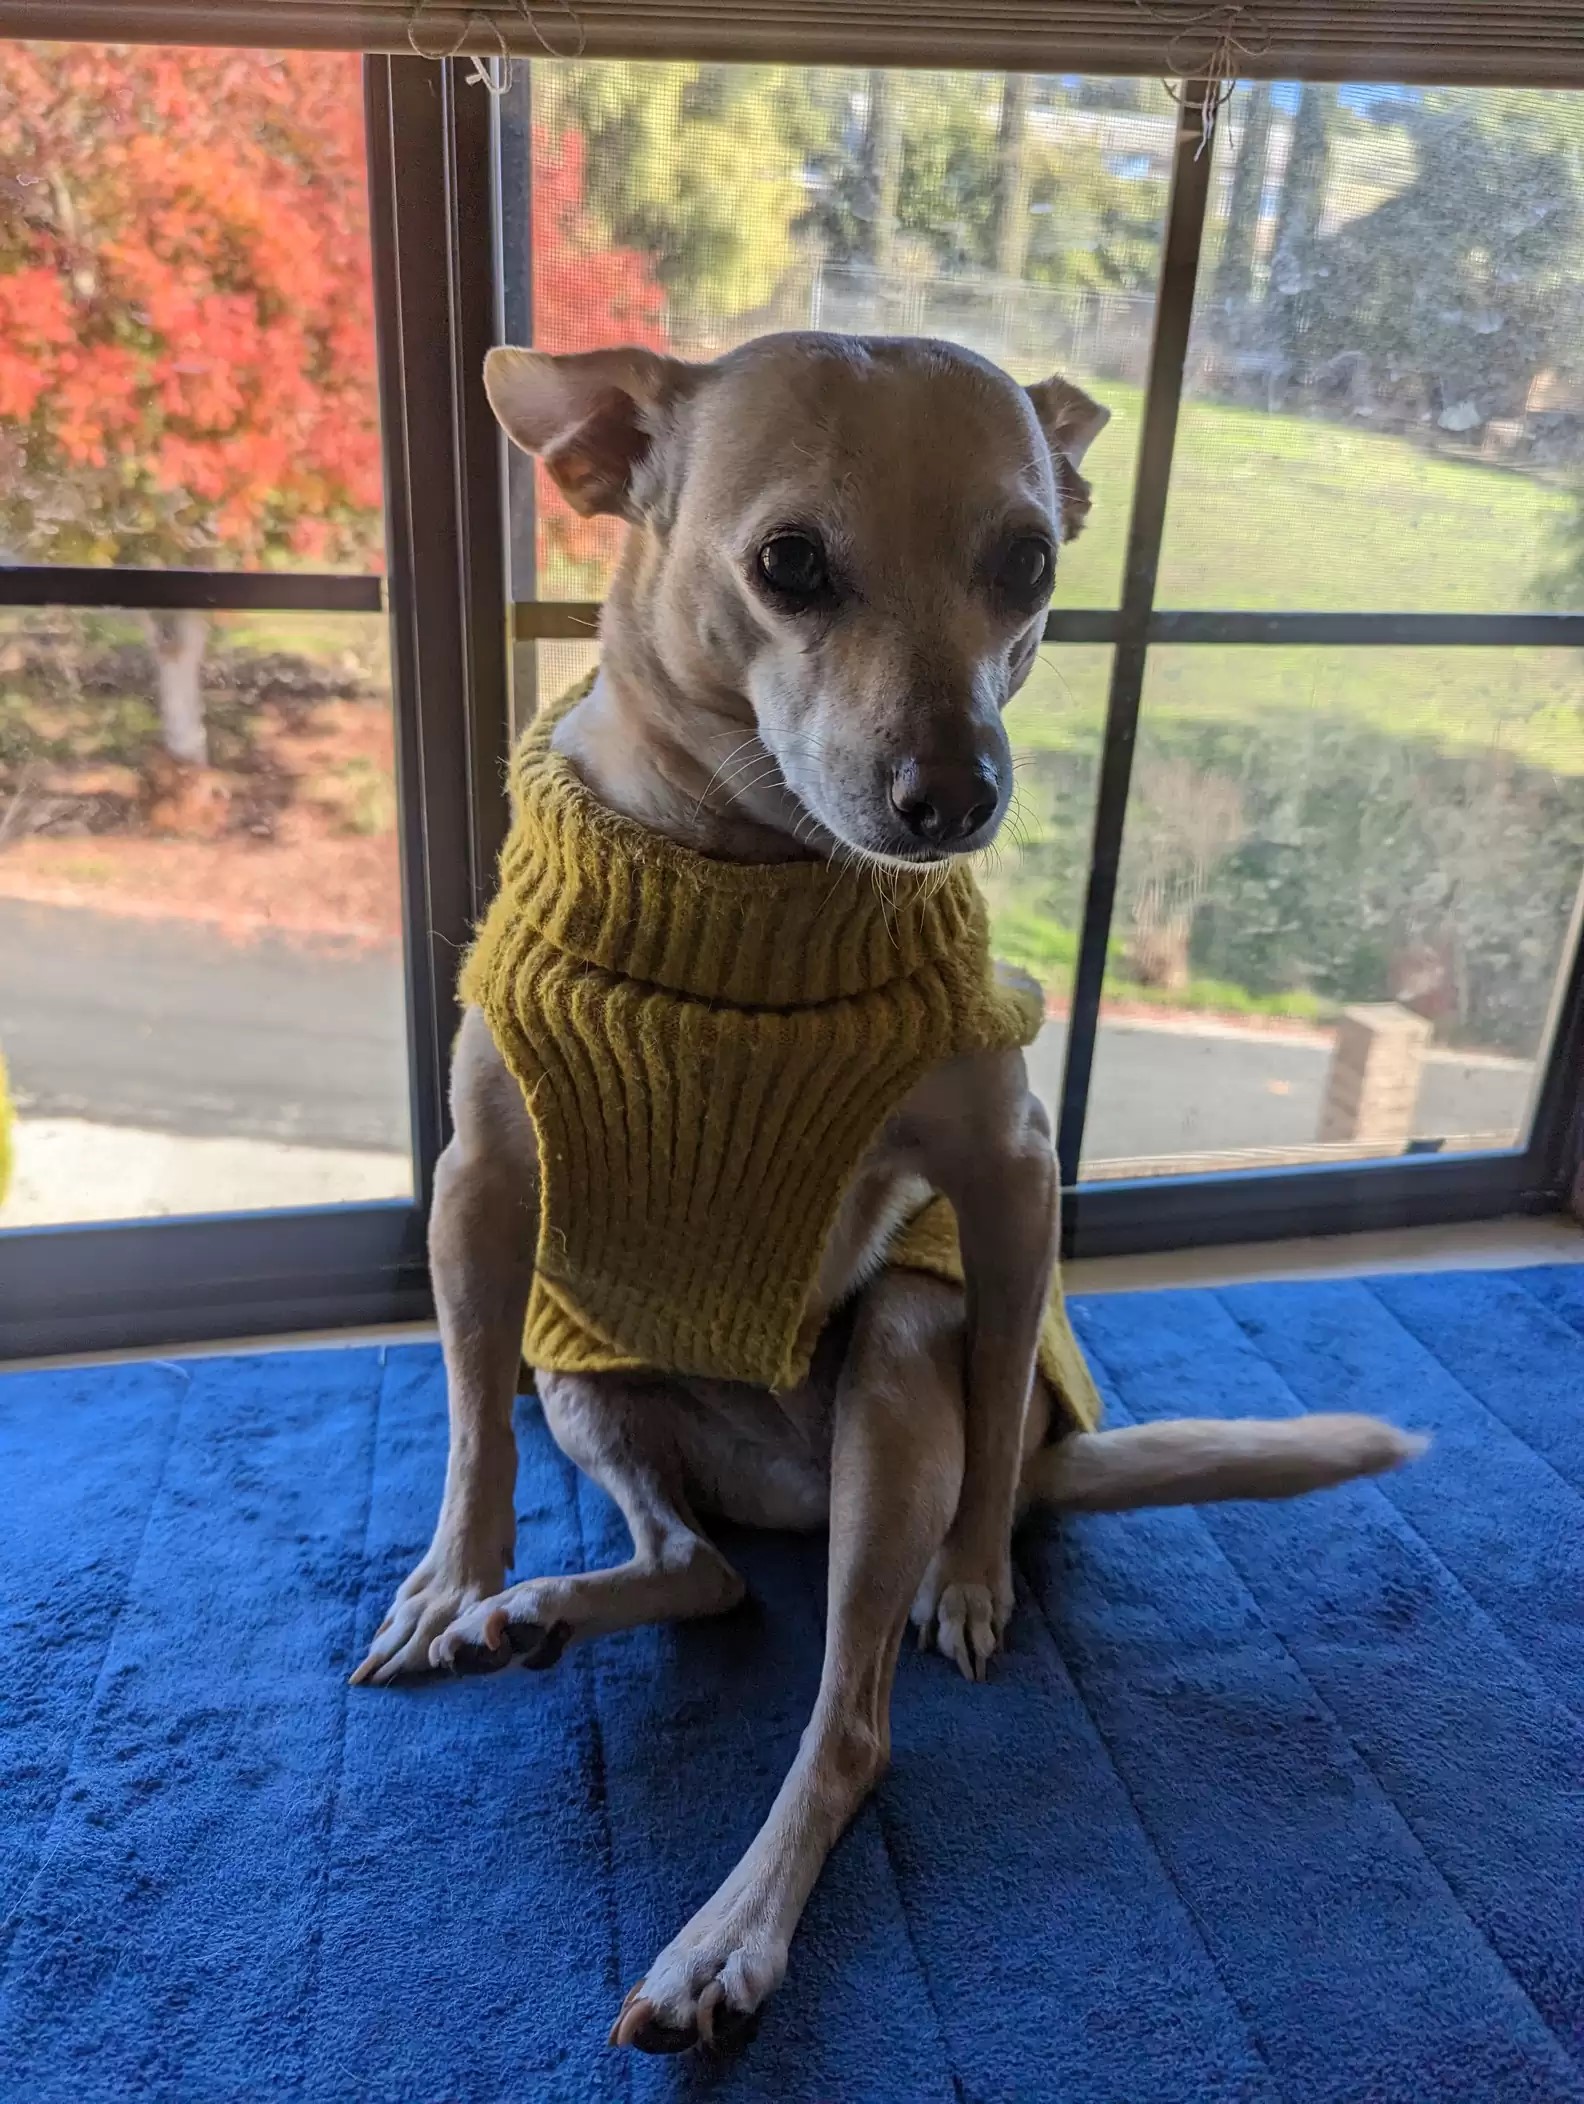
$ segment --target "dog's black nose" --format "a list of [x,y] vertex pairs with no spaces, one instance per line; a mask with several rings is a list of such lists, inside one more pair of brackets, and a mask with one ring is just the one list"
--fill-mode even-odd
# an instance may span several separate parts
[[889,797],[901,821],[916,838],[941,847],[972,837],[993,818],[999,801],[1000,785],[995,771],[981,758],[966,762],[924,764],[912,759],[903,762],[893,773]]

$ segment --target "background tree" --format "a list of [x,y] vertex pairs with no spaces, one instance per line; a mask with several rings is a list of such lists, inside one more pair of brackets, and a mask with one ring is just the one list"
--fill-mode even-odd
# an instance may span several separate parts
[[1253,291],[1253,269],[1263,200],[1272,111],[1272,87],[1262,80],[1251,87],[1236,132],[1236,151],[1228,210],[1212,280],[1212,297],[1219,310],[1230,319],[1248,305]]
[[642,252],[666,298],[672,335],[680,340],[707,335],[714,324],[754,310],[769,300],[796,256],[796,230],[808,206],[802,178],[805,157],[825,126],[801,69],[658,63],[584,64],[568,62],[534,68],[536,111],[550,138],[576,130],[584,140],[588,223],[614,248]]
[[1030,192],[1028,158],[1030,79],[1026,74],[1008,73],[1003,76],[996,145],[997,158],[992,246],[993,266],[1001,277],[1018,280],[1023,275],[1028,245]]
[[[1164,181],[1109,167],[1098,136],[1084,115],[1090,107],[1169,117],[1172,105],[1156,84],[1130,83],[1126,104],[1089,104],[1080,88],[1020,77],[1009,106],[1005,82],[987,74],[929,73],[878,76],[886,84],[879,98],[864,90],[867,121],[855,140],[836,107],[827,106],[825,144],[813,155],[823,188],[812,219],[833,260],[884,264],[871,229],[888,218],[889,184],[870,173],[878,165],[895,169],[894,222],[898,233],[948,277],[991,272],[1039,284],[1133,291],[1152,289],[1157,266]],[[876,139],[896,141],[876,161]],[[853,75],[832,75],[832,83],[852,83]]]
[[1535,375],[1551,366],[1584,371],[1584,301],[1578,263],[1584,243],[1584,133],[1566,99],[1526,93],[1446,91],[1400,110],[1394,118],[1413,146],[1414,177],[1399,193],[1344,225],[1322,245],[1326,268],[1313,289],[1306,351],[1312,362],[1354,353],[1368,362],[1374,397],[1409,414],[1425,412],[1449,433],[1462,434],[1495,417],[1520,415]]
[[[353,57],[133,49],[0,42],[0,162],[12,177],[0,222],[0,542],[13,560],[232,568],[287,563],[379,565],[381,496],[359,62]],[[200,614],[154,617],[161,727],[168,751],[189,764],[208,760],[201,683],[206,623]]]
[[1140,757],[1135,773],[1129,815],[1135,847],[1127,869],[1130,938],[1126,955],[1133,975],[1141,984],[1177,993],[1187,987],[1191,975],[1190,952],[1195,923],[1221,860],[1239,844],[1247,827],[1238,783],[1222,773],[1198,769],[1188,758],[1151,752]]
[[904,159],[903,100],[906,82],[884,69],[874,68],[868,73],[868,110],[861,163],[862,206],[858,215],[866,224],[866,258],[877,271],[888,272],[893,268]]
[[[533,151],[532,250],[534,341],[543,349],[562,353],[624,343],[666,349],[665,298],[645,255],[613,244],[588,205],[585,193],[587,146],[581,133],[569,127],[555,137],[536,126]],[[575,579],[602,572],[620,542],[619,522],[608,518],[583,519],[572,510],[550,478],[519,457],[513,461],[513,503],[534,492],[541,567],[560,565]]]
[[1278,212],[1266,306],[1268,339],[1293,360],[1319,298],[1319,277],[1325,266],[1320,255],[1320,238],[1329,181],[1331,134],[1336,108],[1335,88],[1304,82],[1292,124]]

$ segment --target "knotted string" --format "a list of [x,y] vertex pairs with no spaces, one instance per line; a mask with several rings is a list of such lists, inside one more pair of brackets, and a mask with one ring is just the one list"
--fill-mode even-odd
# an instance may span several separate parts
[[1186,18],[1179,9],[1168,13],[1148,0],[1133,0],[1138,10],[1157,26],[1169,32],[1166,49],[1170,76],[1163,84],[1173,102],[1185,110],[1189,105],[1179,81],[1190,79],[1202,87],[1202,98],[1196,102],[1201,137],[1194,156],[1199,158],[1212,141],[1220,113],[1231,100],[1246,60],[1263,58],[1269,47],[1268,33],[1261,32],[1257,23],[1258,8],[1245,0],[1225,0]]
[[[505,6],[470,11],[459,20],[446,47],[434,48],[421,41],[425,28],[425,17],[432,12],[433,0],[419,0],[408,20],[408,43],[416,56],[437,60],[458,57],[479,26],[493,38],[498,48],[493,55],[470,54],[469,84],[480,84],[497,97],[511,90],[515,59],[501,23],[501,15],[507,12],[523,23],[546,55],[552,58],[580,59],[586,47],[586,29],[570,0],[554,0],[550,12],[560,17],[573,36],[570,48],[562,48],[542,29],[538,17],[543,10],[532,0],[508,0]],[[456,11],[448,7],[443,12],[454,21]]]

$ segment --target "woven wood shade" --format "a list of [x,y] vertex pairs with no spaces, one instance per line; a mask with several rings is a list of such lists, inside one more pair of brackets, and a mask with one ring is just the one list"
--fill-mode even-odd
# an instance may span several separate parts
[[46,0],[0,0],[0,34],[27,37],[469,53],[841,63],[975,69],[1399,81],[1584,87],[1584,0],[1247,0],[1242,6],[1207,0],[563,0],[471,7],[440,0],[420,6],[357,0]]

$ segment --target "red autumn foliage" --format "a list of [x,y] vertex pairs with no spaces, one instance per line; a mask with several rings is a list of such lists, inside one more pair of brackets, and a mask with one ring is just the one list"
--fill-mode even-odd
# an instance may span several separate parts
[[[360,67],[353,55],[0,43],[0,294],[0,555],[43,561],[249,566],[285,562],[377,567],[381,561],[380,464]],[[642,255],[607,242],[585,204],[583,137],[536,135],[532,230],[536,340],[551,350],[622,341],[664,347],[662,296]],[[609,553],[612,521],[581,521],[547,488],[539,512],[544,549],[583,566]]]
[[[554,139],[541,129],[535,131],[532,207],[534,341],[539,348],[560,353],[628,343],[663,351],[667,347],[662,290],[652,277],[648,259],[636,250],[615,247],[602,235],[585,201],[586,144],[581,134],[569,128]],[[558,563],[603,568],[613,554],[619,532],[615,520],[579,518],[543,473],[538,476],[539,561],[542,569]]]
[[8,174],[0,215],[0,535],[17,555],[41,560],[239,566],[281,561],[379,563],[381,487],[359,61],[355,57],[38,44],[0,42],[0,165]]

